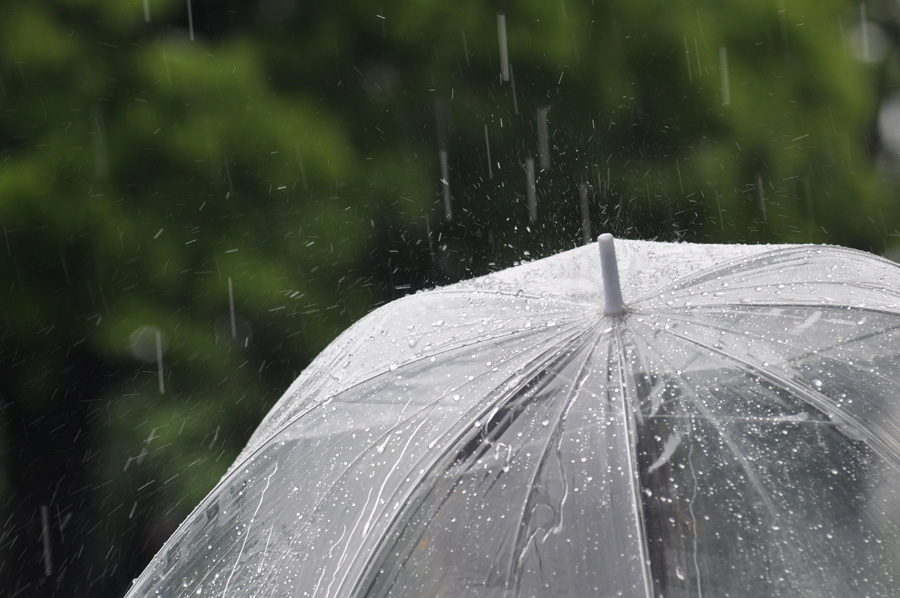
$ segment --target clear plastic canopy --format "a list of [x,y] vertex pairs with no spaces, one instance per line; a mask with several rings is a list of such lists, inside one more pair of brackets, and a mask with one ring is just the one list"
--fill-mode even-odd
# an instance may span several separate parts
[[597,247],[585,247],[469,282],[411,296],[381,308],[347,331],[306,370],[271,412],[229,473],[181,526],[137,581],[128,596],[497,596],[892,596],[900,581],[900,267],[870,255],[834,247],[733,247],[617,241],[626,313],[604,316]]

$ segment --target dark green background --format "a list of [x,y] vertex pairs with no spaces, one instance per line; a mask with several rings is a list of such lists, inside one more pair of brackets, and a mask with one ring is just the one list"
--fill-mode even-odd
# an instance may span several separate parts
[[[0,593],[9,596],[120,596],[171,532],[220,477],[264,414],[307,363],[340,331],[375,307],[401,295],[557,252],[583,242],[579,188],[587,184],[592,229],[635,238],[708,242],[828,242],[888,253],[898,236],[896,154],[882,147],[877,124],[879,103],[899,80],[893,3],[812,0],[656,1],[617,0],[427,1],[192,0],[140,0],[35,0],[0,4],[0,558]],[[547,113],[550,168],[536,173],[537,220],[528,219],[525,162],[540,162],[538,114]],[[502,82],[497,13],[505,14],[513,82]],[[445,219],[439,152],[448,156],[453,220]],[[863,11],[872,22],[864,39],[882,48],[865,60],[859,19]]]

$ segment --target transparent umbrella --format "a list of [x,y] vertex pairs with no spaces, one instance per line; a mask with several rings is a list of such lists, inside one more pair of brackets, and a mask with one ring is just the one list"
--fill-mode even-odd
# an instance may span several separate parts
[[176,532],[131,589],[129,596],[666,596],[895,596],[900,578],[900,268],[880,258],[848,249],[818,246],[720,246],[617,241],[622,288],[617,283],[611,237],[604,235],[597,246],[583,247],[482,278],[401,299],[370,314],[341,336],[303,373],[266,418],[227,475]]

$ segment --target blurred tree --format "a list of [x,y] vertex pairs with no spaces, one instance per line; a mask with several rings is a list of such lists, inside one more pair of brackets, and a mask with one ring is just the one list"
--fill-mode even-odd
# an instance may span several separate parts
[[417,289],[484,272],[582,243],[584,209],[591,227],[642,238],[729,241],[829,241],[880,251],[897,225],[897,207],[866,152],[865,135],[874,120],[876,77],[871,66],[855,59],[839,40],[859,8],[846,0],[708,2],[461,2],[311,3],[292,0],[134,0],[38,0],[0,5],[0,272],[3,332],[0,336],[0,582],[10,595],[119,595],[180,521],[221,476],[265,411],[299,371],[336,333],[377,304]]

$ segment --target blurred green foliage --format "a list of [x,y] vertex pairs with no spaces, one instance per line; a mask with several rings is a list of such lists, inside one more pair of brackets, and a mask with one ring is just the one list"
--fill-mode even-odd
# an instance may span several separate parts
[[[880,251],[897,231],[897,203],[873,166],[870,137],[882,81],[877,67],[857,60],[842,39],[858,14],[857,4],[846,0],[745,0],[730,3],[611,0],[587,2],[343,2],[204,0],[35,0],[0,5],[0,311],[3,327],[0,345],[0,582],[12,595],[119,595],[176,526],[224,472],[264,413],[308,361],[342,329],[380,303],[430,285],[472,276],[579,244],[582,237],[579,186],[588,185],[592,228],[632,237],[703,241],[834,242]],[[537,220],[528,219],[525,161],[541,157],[538,113],[547,110],[549,168],[536,173]],[[502,81],[498,13],[505,17],[512,80]],[[440,150],[447,154],[453,220],[445,219]]]

